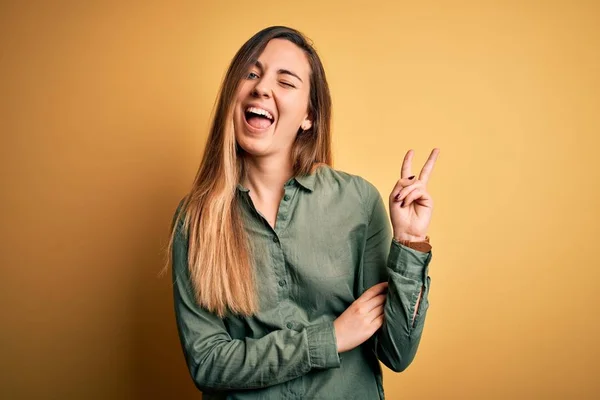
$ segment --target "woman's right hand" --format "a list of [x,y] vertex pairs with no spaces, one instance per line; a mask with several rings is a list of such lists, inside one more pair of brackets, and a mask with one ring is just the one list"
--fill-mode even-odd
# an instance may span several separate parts
[[360,345],[368,339],[382,326],[384,319],[384,307],[386,298],[387,282],[383,282],[373,286],[367,290],[346,309],[333,323],[337,341],[338,353],[348,351]]

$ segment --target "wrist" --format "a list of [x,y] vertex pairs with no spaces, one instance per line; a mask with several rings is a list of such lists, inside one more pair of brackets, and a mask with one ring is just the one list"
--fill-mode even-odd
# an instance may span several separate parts
[[337,325],[337,318],[333,323],[333,332],[336,340],[336,344],[337,352],[340,353],[344,352],[347,350],[342,346],[344,346],[340,339],[340,334],[339,329]]
[[[395,234],[394,241],[397,243],[421,252],[427,253],[431,251],[432,247],[430,243],[430,239],[429,236],[422,237],[418,236],[410,235],[403,235],[405,236],[397,235],[401,238],[397,238]],[[407,237],[410,239],[401,239]]]
[[420,236],[412,235],[405,233],[397,233],[399,234],[394,233],[393,238],[398,242],[416,242],[425,241],[427,240],[427,236]]

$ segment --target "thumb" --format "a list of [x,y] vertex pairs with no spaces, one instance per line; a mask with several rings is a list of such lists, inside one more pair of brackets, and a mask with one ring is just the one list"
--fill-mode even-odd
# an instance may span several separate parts
[[391,198],[395,198],[398,195],[402,188],[409,186],[415,182],[416,182],[415,176],[413,174],[411,177],[399,179],[394,187],[390,196]]

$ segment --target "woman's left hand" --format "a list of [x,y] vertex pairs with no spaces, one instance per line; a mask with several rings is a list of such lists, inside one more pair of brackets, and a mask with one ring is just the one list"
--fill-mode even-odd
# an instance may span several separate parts
[[425,240],[428,227],[431,219],[433,207],[433,201],[426,188],[427,183],[435,162],[439,153],[439,149],[434,148],[422,169],[417,180],[412,174],[411,163],[414,151],[410,149],[406,154],[403,161],[401,173],[401,178],[396,184],[389,197],[389,204],[390,216],[393,228],[395,240],[401,240],[420,241]]

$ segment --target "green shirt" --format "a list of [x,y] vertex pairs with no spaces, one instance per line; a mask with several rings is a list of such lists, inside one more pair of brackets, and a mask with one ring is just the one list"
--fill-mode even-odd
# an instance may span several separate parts
[[[238,205],[242,210],[246,230],[253,246],[265,249],[255,256],[256,279],[261,311],[251,317],[228,316],[222,319],[198,306],[192,291],[187,264],[187,243],[179,222],[173,249],[174,304],[179,335],[189,370],[196,385],[204,394],[204,399],[384,399],[380,361],[394,371],[402,372],[414,359],[424,327],[430,282],[428,267],[432,255],[404,246],[393,240],[389,220],[382,198],[374,185],[360,177],[327,167],[321,167],[311,175],[295,177],[286,182],[274,230],[254,206],[247,188],[237,185]],[[338,354],[333,321],[343,312],[369,287],[387,280],[389,284],[385,308],[385,323],[368,341],[350,351]],[[424,291],[414,322],[413,316],[421,287]]]

